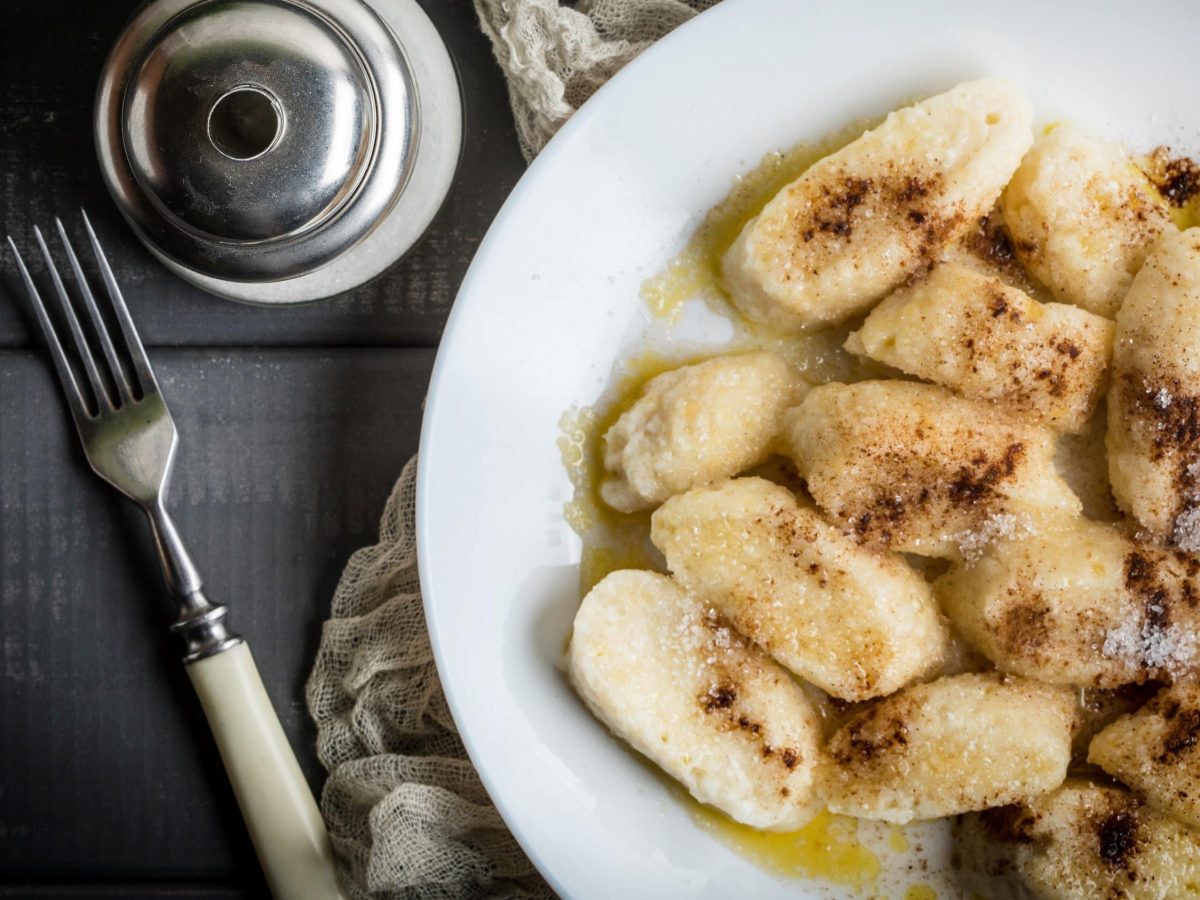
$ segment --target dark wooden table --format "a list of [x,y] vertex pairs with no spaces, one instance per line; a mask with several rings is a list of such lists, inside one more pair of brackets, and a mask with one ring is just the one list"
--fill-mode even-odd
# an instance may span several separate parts
[[[32,227],[87,206],[122,284],[182,433],[172,506],[214,598],[230,603],[235,625],[251,642],[270,694],[314,788],[323,783],[302,692],[338,573],[352,550],[374,540],[379,513],[401,466],[417,446],[421,409],[436,346],[460,280],[486,228],[523,169],[502,78],[468,0],[421,0],[457,60],[465,98],[466,149],[453,191],[424,243],[380,279],[344,297],[287,310],[232,305],[184,284],[152,260],[123,223],[103,188],[92,150],[91,113],[95,80],[108,47],[135,6],[134,0],[5,0],[0,9],[0,229],[33,253]],[[144,529],[134,510],[88,472],[14,278],[6,253],[0,263],[0,897],[136,897],[219,898],[263,896],[266,890],[213,744],[178,659],[179,649],[163,630],[171,615]]]

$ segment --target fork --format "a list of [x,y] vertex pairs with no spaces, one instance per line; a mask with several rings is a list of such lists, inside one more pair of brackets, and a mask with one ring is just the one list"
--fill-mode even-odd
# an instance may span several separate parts
[[[184,664],[207,717],[272,894],[279,900],[341,898],[329,836],[310,790],[268,698],[248,646],[225,622],[227,609],[206,599],[199,574],[168,512],[166,498],[177,440],[177,431],[114,276],[85,212],[84,225],[119,332],[115,338],[105,321],[62,222],[54,221],[93,335],[90,342],[40,229],[33,229],[67,325],[86,389],[79,382],[59,333],[11,236],[8,242],[45,339],[86,456],[95,473],[140,506],[148,518],[167,587],[179,602],[179,614],[171,629],[186,642]],[[122,344],[126,363],[121,363],[116,343]],[[93,345],[98,343],[103,360],[98,360]]]

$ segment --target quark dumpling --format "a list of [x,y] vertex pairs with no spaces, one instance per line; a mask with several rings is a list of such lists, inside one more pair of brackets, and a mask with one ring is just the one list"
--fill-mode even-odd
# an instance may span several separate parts
[[1075,306],[1055,303],[1043,304],[1000,280],[953,263],[937,266],[927,277],[894,292],[872,311],[859,330],[850,335],[845,349],[942,385],[970,399],[994,402],[1010,411],[1037,420],[1059,431],[1079,432],[1085,428],[1106,384],[1105,375],[1111,353],[1113,323]]
[[866,545],[932,556],[955,557],[976,552],[990,540],[1048,516],[1076,515],[1081,504],[1054,468],[1055,437],[1049,430],[1017,420],[989,405],[963,399],[938,386],[896,380],[825,384],[812,390],[797,408],[789,412],[782,441],[819,506]]
[[956,849],[964,889],[983,897],[1028,900],[1186,900],[1200,898],[1200,835],[1136,800],[1124,790],[1071,779],[1058,791],[1013,805],[963,816],[956,828]]
[[1063,783],[1070,759],[1072,726],[1074,719],[1074,692],[1018,678],[993,674],[962,674],[907,688],[868,706],[834,734],[829,743],[817,790],[832,812],[902,824],[914,819],[930,819],[1011,803],[1053,790]]
[[1050,683],[1108,688],[1160,678],[1173,679],[1196,671],[1200,664],[1200,562],[1185,554],[1163,551],[1133,542],[1113,526],[1081,519],[1045,533],[1021,535],[993,543],[980,558],[959,566],[935,582],[936,594],[955,628],[999,669]]
[[1173,227],[1169,212],[1144,175],[1119,146],[1087,138],[1071,127],[1061,126],[1040,139],[1024,159],[1004,194],[1002,209],[1020,261],[1059,301],[1076,304],[1103,317],[1114,317],[1134,277],[1158,237]]
[[677,581],[788,668],[837,698],[859,700],[887,694],[938,668],[948,656],[950,637],[925,580],[896,555],[864,550],[783,487],[759,478],[741,478],[710,487],[694,489],[665,502],[652,516],[652,536]]
[[813,786],[820,737],[818,717],[807,697],[791,676],[668,578],[652,572],[625,570],[610,574],[590,591],[576,615],[569,651],[569,671],[572,684],[594,714],[633,747],[683,784],[698,801],[713,805],[741,823],[768,830],[791,830],[805,825],[819,809]]
[[996,79],[964,83],[945,93],[890,114],[882,124],[839,151],[820,160],[768,202],[760,214],[748,223],[722,259],[722,273],[733,302],[748,319],[791,332],[838,322],[868,308],[882,296],[933,261],[944,246],[960,236],[990,210],[1032,141],[1030,106],[1014,87]]
[[713,359],[660,374],[648,382],[642,395],[605,434],[604,466],[610,475],[600,486],[604,502],[625,513],[653,507],[690,487],[730,477],[765,460],[778,433],[782,413],[802,398],[808,386],[776,353],[762,352]]
[[1194,828],[1200,829],[1200,685],[1194,682],[1183,682],[1163,689],[1137,712],[1119,718],[1093,738],[1087,759],[1128,786],[1145,802]]
[[1112,384],[1108,399],[1108,443],[1110,480],[1117,503],[1154,536],[1190,551],[1200,551],[1200,228],[1166,234],[1138,274],[1117,317]]

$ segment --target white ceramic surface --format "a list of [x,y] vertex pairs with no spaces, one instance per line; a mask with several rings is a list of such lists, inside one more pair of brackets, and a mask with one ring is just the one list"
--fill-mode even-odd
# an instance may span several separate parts
[[[882,114],[914,95],[934,94],[964,80],[993,74],[1022,85],[1042,122],[1065,119],[1143,150],[1163,141],[1189,153],[1200,149],[1200,79],[1195,78],[1194,41],[1200,30],[1200,4],[1161,1],[1065,3],[1027,0],[982,4],[950,0],[817,3],[797,0],[727,0],[658,43],[605,86],[543,151],[499,214],[464,281],[439,351],[424,421],[418,501],[419,552],[426,611],[443,683],[469,751],[502,815],[559,893],[574,898],[826,896],[822,885],[779,879],[749,863],[695,827],[688,813],[584,711],[555,667],[576,606],[580,543],[561,518],[572,491],[556,446],[563,411],[601,395],[615,361],[637,344],[651,321],[639,296],[639,285],[680,249],[706,209],[766,152],[825,134],[861,116]],[[902,876],[878,887],[889,897],[908,883],[940,879]]]

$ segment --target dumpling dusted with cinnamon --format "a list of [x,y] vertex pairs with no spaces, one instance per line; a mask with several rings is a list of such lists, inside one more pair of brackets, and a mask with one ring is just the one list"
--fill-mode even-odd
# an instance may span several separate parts
[[1168,210],[1141,171],[1118,145],[1094,140],[1067,126],[1058,127],[1040,139],[1025,157],[1004,194],[1002,210],[1020,261],[1057,299],[1109,318],[1114,317],[1135,275],[1160,235],[1174,228]]
[[626,742],[683,784],[698,801],[715,806],[739,822],[769,830],[791,830],[806,824],[818,810],[813,784],[818,757],[819,725],[815,709],[792,677],[666,576],[646,571],[623,570],[610,574],[590,591],[577,613],[569,650],[569,673],[573,685],[592,712]]
[[915,819],[929,819],[1007,804],[1053,790],[1063,783],[1070,758],[1072,725],[1074,720],[1074,692],[1022,679],[991,674],[963,674],[909,687],[860,711],[830,739],[819,789],[822,798],[832,812],[902,824]]
[[1108,445],[1110,478],[1117,503],[1155,537],[1190,551],[1200,551],[1200,228],[1166,234],[1138,274],[1117,317],[1112,386],[1108,399]]
[[1037,900],[1196,900],[1200,897],[1200,835],[1141,802],[1122,789],[1073,779],[1055,792],[1019,803],[964,816],[956,828],[956,852],[964,890],[984,897]]
[[850,701],[885,695],[938,668],[947,657],[951,638],[924,579],[895,554],[871,552],[860,547],[785,488],[760,478],[741,478],[710,487],[693,489],[664,503],[652,516],[652,536],[677,581],[787,667],[832,695]]
[[1156,678],[1179,679],[1200,669],[1200,564],[1186,555],[1137,544],[1113,526],[1080,519],[1044,533],[1020,535],[993,543],[980,558],[959,566],[936,581],[935,590],[953,625],[973,647],[1003,670],[1050,683],[1111,688]]
[[961,84],[947,92],[890,114],[883,123],[841,150],[819,161],[772,199],[757,217],[749,222],[722,259],[722,273],[733,302],[747,318],[790,332],[839,322],[863,310],[935,259],[942,248],[976,224],[992,207],[1032,141],[1030,106],[1013,86],[998,80],[982,80]]
[[1148,804],[1178,819],[1193,828],[1200,829],[1200,685],[1191,680],[1164,688],[1137,712],[1120,717],[1094,737],[1089,748],[1088,761],[1097,765],[1127,785]]
[[1016,288],[960,265],[947,264],[936,267],[927,277],[897,291],[878,305],[846,343],[847,349],[944,386],[967,398],[992,402],[1016,414],[1032,418],[1060,431],[1078,432],[1084,429],[1102,394],[1112,343],[1113,323],[1075,306],[1055,303],[1042,304]]
[[808,386],[780,356],[768,351],[716,358],[663,373],[648,382],[641,396],[605,434],[604,466],[609,475],[601,485],[601,495],[608,504],[626,513],[649,508],[694,486],[733,476],[765,459],[779,431],[782,413],[802,398]]
[[1008,417],[990,405],[969,401],[935,385],[892,380],[826,384],[813,389],[796,409],[789,412],[783,442],[818,505],[865,544],[924,555],[954,558],[975,553],[992,538],[1009,534],[1044,518],[1078,514],[1081,504],[1054,468],[1054,437],[1051,431]]

